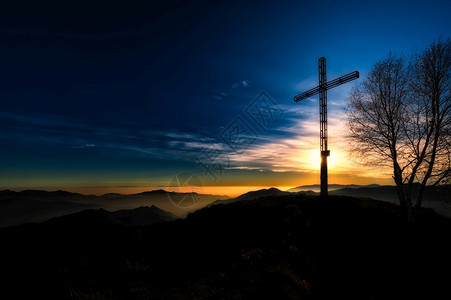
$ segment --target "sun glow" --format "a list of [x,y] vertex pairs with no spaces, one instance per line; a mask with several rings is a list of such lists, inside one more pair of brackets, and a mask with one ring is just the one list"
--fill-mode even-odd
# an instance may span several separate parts
[[[319,173],[321,162],[321,158],[320,151],[317,149],[311,149],[308,156],[309,158],[309,165],[312,170],[318,170]],[[339,153],[337,151],[335,152],[331,151],[330,155],[327,159],[328,163],[328,170],[333,171],[337,166]]]

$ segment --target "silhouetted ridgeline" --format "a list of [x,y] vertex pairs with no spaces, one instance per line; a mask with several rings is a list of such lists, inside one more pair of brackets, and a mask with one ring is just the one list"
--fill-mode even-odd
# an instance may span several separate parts
[[[399,204],[397,192],[395,186],[382,186],[374,184],[364,186],[354,185],[345,185],[331,184],[329,187],[329,194],[334,195],[341,195],[357,197],[369,197],[373,199],[385,201],[396,204]],[[440,214],[451,218],[451,185],[441,185],[427,189],[425,193],[422,206],[433,209]],[[308,186],[301,186],[288,190],[291,192],[297,192],[306,194],[315,195],[319,192],[319,185],[310,185]],[[412,196],[416,198],[419,188],[419,184],[417,183],[413,185]]]
[[[184,219],[141,226],[126,226],[120,213],[114,217],[102,210],[90,210],[38,224],[32,224],[0,229],[2,278],[0,292],[1,299],[28,298],[67,299],[389,299],[449,299],[451,282],[451,247],[448,242],[451,229],[451,220],[434,214],[430,209],[422,210],[414,227],[406,227],[400,223],[398,207],[389,203],[367,199],[355,199],[343,196],[334,196],[325,203],[317,197],[291,194],[273,196],[216,205],[196,211]],[[158,210],[156,215],[168,216]]]
[[111,211],[125,209],[134,209],[143,206],[155,206],[178,216],[183,216],[192,211],[203,207],[219,199],[222,200],[228,199],[230,197],[218,195],[195,194],[196,202],[192,205],[187,205],[188,207],[179,207],[174,205],[169,198],[170,196],[174,203],[186,196],[190,197],[192,194],[180,193],[173,193],[162,190],[159,190],[128,195],[116,194],[106,194],[101,196],[85,195],[61,191],[50,192],[37,190],[27,190],[19,192],[5,190],[0,192],[0,227],[12,226],[30,222],[41,222],[54,217],[65,215],[81,211],[87,209],[97,209],[102,208]]
[[[267,196],[286,195],[290,193],[274,188],[249,192],[232,199],[223,195],[194,194],[169,192],[162,190],[149,191],[137,194],[126,195],[111,193],[100,196],[86,195],[61,191],[50,192],[35,190],[28,190],[17,192],[6,190],[0,192],[0,227],[12,226],[30,222],[41,222],[57,216],[66,215],[88,209],[97,209],[101,208],[111,211],[126,209],[133,209],[143,206],[154,206],[172,213],[178,217],[182,217],[191,212],[209,205],[254,199]],[[368,197],[393,203],[398,203],[396,190],[394,186],[369,185],[365,186],[351,185],[339,185],[331,184],[330,189],[330,194],[360,197]],[[423,205],[432,208],[438,213],[451,218],[451,185],[432,188],[426,192]],[[289,190],[293,192],[298,192],[304,194],[317,195],[313,190],[319,190],[319,184],[309,186],[302,186]],[[173,204],[185,199],[189,201],[191,196],[195,196],[195,203],[188,203],[187,207],[180,207]],[[418,190],[418,186],[414,186],[414,193]]]
[[290,192],[282,191],[276,188],[270,188],[268,189],[263,189],[255,191],[251,191],[241,195],[235,198],[223,200],[218,200],[210,204],[210,205],[223,204],[233,203],[233,202],[245,200],[252,200],[257,199],[261,197],[276,196],[286,195],[290,194]]

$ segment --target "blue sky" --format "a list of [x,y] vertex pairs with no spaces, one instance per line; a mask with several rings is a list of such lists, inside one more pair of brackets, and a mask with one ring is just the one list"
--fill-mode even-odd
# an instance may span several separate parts
[[[436,39],[450,37],[450,1],[279,1],[225,1],[219,4],[208,1],[167,1],[159,4],[144,4],[107,2],[87,5],[80,3],[16,3],[2,9],[0,15],[0,188],[20,189],[25,188],[67,189],[136,187],[141,188],[164,186],[179,172],[196,173],[205,185],[291,186],[319,182],[311,152],[317,148],[318,112],[317,97],[298,103],[293,103],[293,96],[317,85],[317,59],[322,56],[327,58],[328,80],[358,69],[363,77],[376,61],[385,57],[390,51],[409,55],[426,47]],[[379,171],[364,172],[347,161],[343,144],[343,110],[347,93],[357,81],[329,91],[330,148],[340,154],[331,178],[337,182],[388,182],[389,174]],[[276,108],[263,127],[245,111],[254,101],[270,101]],[[236,117],[246,129],[238,152],[223,140],[224,132],[236,125]],[[224,168],[213,175],[205,168],[205,154]]]

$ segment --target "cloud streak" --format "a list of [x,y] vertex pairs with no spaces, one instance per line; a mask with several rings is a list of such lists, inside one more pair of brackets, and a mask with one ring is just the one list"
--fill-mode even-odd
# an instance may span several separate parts
[[3,143],[24,144],[30,146],[37,145],[51,147],[57,147],[61,149],[76,149],[85,150],[94,148],[105,151],[110,155],[114,155],[114,151],[118,151],[118,156],[121,151],[135,152],[141,156],[148,156],[153,158],[170,159],[192,160],[198,151],[214,144],[214,139],[199,134],[171,131],[143,130],[127,128],[122,128],[119,123],[114,127],[110,124],[103,126],[88,124],[76,119],[50,115],[29,115],[0,112],[0,124],[9,129],[0,131],[0,139]]

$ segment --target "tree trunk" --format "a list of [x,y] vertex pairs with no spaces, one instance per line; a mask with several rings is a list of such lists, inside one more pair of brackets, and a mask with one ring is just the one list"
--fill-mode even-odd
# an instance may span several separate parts
[[413,207],[412,194],[412,184],[409,182],[410,183],[405,186],[403,184],[403,188],[405,188],[405,192],[406,212],[406,219],[407,223],[415,223],[416,219],[416,210],[414,206]]
[[415,205],[415,210],[418,211],[421,207],[424,196],[425,190],[426,190],[426,186],[424,182],[423,182],[420,187],[417,197]]
[[397,193],[400,204],[400,213],[401,219],[405,222],[409,222],[410,217],[409,216],[409,206],[407,201],[406,201],[403,184],[401,182],[400,184],[396,183],[396,185]]
[[416,222],[416,208],[414,207],[413,206],[411,201],[406,201],[406,205],[407,207],[406,211],[407,217],[407,223],[412,224]]
[[403,182],[402,177],[402,172],[397,161],[394,161],[394,174],[393,178],[395,182],[397,191],[398,198],[400,202],[400,208],[401,220],[407,223],[411,223],[415,222],[415,213],[413,209],[411,199],[406,197],[410,193],[406,193]]

